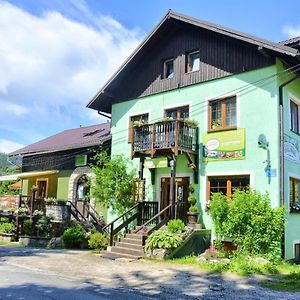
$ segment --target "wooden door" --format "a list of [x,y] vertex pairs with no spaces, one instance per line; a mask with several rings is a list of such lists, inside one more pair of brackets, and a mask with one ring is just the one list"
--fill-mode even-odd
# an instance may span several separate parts
[[[175,201],[179,203],[178,204],[176,211],[176,216],[181,219],[185,220],[185,212],[187,208],[189,179],[189,177],[176,177]],[[160,206],[160,210],[162,210],[169,205],[171,200],[170,197],[170,179],[169,177],[165,177],[161,179],[161,191]],[[163,219],[167,216],[168,212],[167,210],[163,215]]]
[[37,182],[37,191],[36,198],[41,199],[43,199],[47,197],[47,179],[43,180],[42,179],[38,179]]

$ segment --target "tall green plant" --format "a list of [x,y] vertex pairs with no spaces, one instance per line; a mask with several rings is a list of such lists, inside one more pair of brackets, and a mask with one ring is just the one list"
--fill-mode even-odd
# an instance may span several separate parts
[[95,175],[95,180],[91,182],[91,191],[94,198],[100,203],[112,209],[116,214],[121,214],[134,204],[134,200],[133,196],[135,187],[135,175],[136,173],[134,169],[130,168],[128,160],[121,156],[115,156],[111,159],[106,152],[100,152],[95,156],[92,168]]
[[225,237],[230,238],[237,247],[238,251],[252,255],[262,255],[274,259],[278,258],[280,254],[280,245],[284,230],[284,212],[282,208],[272,208],[270,204],[269,194],[261,195],[260,193],[250,190],[243,191],[235,190],[230,201],[227,201],[226,197],[218,193],[213,195],[210,208],[211,215],[214,223],[217,236],[218,239]]

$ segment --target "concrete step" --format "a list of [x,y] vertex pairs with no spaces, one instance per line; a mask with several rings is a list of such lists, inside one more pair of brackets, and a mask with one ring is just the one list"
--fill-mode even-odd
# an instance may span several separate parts
[[142,245],[140,245],[124,242],[117,242],[115,246],[118,247],[128,248],[136,250],[143,251],[143,249],[144,249]]
[[125,238],[133,239],[137,240],[141,240],[143,239],[143,235],[141,234],[129,233],[125,235]]
[[143,257],[144,255],[144,251],[142,250],[135,250],[131,248],[127,248],[115,246],[112,246],[111,248],[111,252],[114,253],[119,253],[123,254],[130,255],[138,257]]
[[128,243],[130,244],[141,245],[142,247],[143,243],[143,240],[141,239],[133,239],[125,237],[121,238],[120,237],[120,242]]
[[114,253],[106,251],[102,251],[100,254],[101,259],[102,258],[109,259],[113,260],[121,258],[135,259],[139,259],[139,257],[135,256],[122,253],[120,253],[114,252]]

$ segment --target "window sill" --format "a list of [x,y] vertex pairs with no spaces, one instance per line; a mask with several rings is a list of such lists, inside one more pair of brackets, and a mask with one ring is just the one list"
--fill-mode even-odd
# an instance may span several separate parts
[[295,132],[297,131],[290,130],[292,133],[298,136],[300,136],[300,132]]
[[233,127],[220,128],[210,129],[209,128],[207,132],[209,133],[218,132],[224,131],[237,130],[237,126],[231,126]]

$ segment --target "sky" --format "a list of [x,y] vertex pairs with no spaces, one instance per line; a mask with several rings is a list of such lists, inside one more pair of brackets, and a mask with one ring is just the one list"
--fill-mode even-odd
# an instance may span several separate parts
[[206,1],[202,0],[73,0],[16,0],[6,1],[0,0],[0,152],[8,153],[67,129],[95,124],[107,121],[94,111],[86,108],[86,105],[122,63],[163,17],[169,9],[276,42],[300,35],[300,0],[267,0],[263,1],[217,0]]

